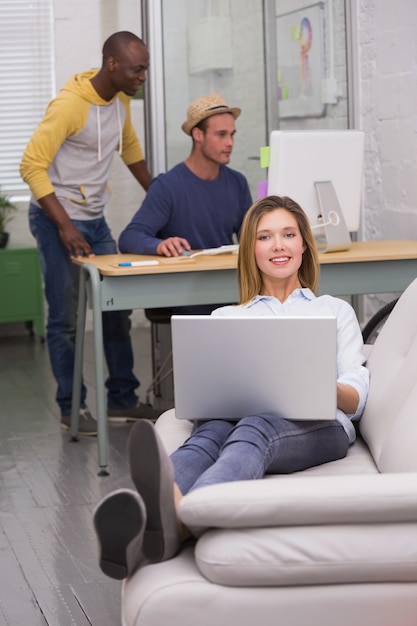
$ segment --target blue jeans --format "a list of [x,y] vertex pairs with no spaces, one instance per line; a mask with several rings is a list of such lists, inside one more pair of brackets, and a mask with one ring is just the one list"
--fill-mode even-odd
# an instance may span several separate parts
[[[75,347],[76,315],[78,301],[79,269],[71,260],[67,251],[61,240],[56,226],[43,210],[32,204],[29,208],[29,227],[38,245],[48,307],[47,332],[47,340],[52,371],[57,382],[56,400],[61,410],[61,415],[70,415],[71,409]],[[130,337],[130,311],[103,312],[103,331],[104,349],[109,375],[106,382],[109,409],[121,409],[130,408],[138,402],[135,390],[139,386],[139,382],[133,372],[133,355]],[[85,221],[73,220],[74,225],[79,229],[95,254],[114,254],[118,252],[109,228],[104,218]],[[86,408],[86,387],[82,382],[81,407]]]
[[349,446],[349,439],[341,424],[336,421],[291,421],[275,416],[264,414],[246,417],[237,422],[218,420],[212,420],[197,424],[193,433],[187,441],[171,455],[176,482],[183,494],[208,485],[232,481],[261,479],[266,473],[277,474],[291,473],[345,457]]

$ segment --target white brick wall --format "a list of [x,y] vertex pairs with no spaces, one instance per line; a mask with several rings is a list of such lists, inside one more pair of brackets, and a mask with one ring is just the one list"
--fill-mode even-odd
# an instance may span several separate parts
[[[417,239],[417,3],[413,0],[359,0],[357,16],[359,39],[360,81],[360,105],[361,127],[366,131],[366,141],[364,211],[365,220],[364,239]],[[391,294],[384,298],[367,298],[367,310],[368,314],[383,302],[391,298]]]

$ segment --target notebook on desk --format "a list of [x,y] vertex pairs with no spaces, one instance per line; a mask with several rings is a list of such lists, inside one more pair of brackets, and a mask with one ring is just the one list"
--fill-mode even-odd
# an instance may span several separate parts
[[281,415],[288,419],[301,420],[336,419],[336,383],[337,375],[336,352],[336,319],[332,317],[240,317],[188,316],[175,315],[171,317],[175,408],[177,419],[239,419],[248,415],[267,412]]

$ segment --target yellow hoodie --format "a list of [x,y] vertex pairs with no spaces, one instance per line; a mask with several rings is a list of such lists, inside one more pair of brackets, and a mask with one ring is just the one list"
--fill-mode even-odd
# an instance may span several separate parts
[[93,219],[101,217],[110,194],[107,185],[114,153],[117,149],[127,166],[144,159],[143,153],[131,120],[130,109],[130,98],[120,91],[110,102],[102,100],[93,87],[90,80],[99,70],[91,70],[73,76],[50,103],[43,119],[35,131],[26,148],[21,161],[20,172],[23,179],[31,188],[33,203],[39,204],[36,200],[54,192],[72,219]]

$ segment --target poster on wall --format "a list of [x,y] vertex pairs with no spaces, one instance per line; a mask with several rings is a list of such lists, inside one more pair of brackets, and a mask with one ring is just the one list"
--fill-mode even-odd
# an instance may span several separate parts
[[323,30],[324,26],[324,3],[320,2],[294,11],[276,16],[277,66],[277,84],[280,118],[309,117],[322,117],[325,113],[325,105],[322,101],[322,81],[325,75]]

